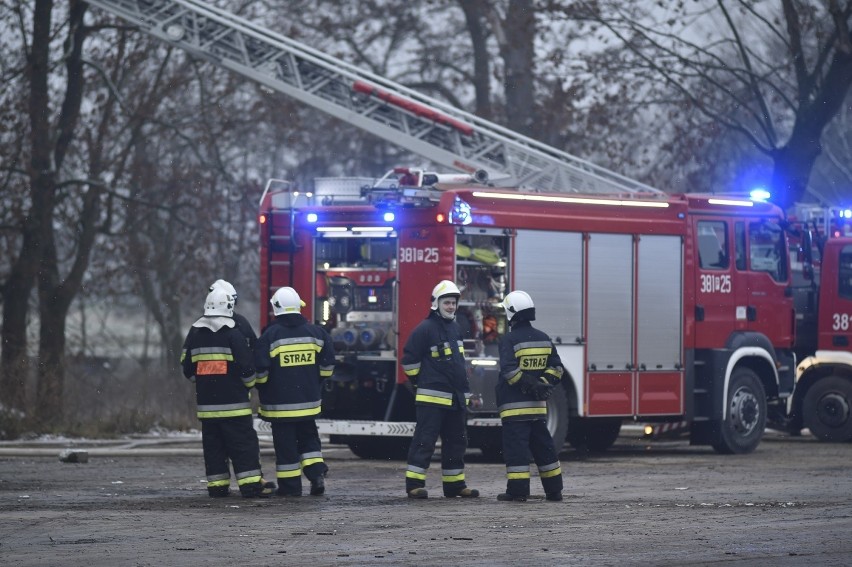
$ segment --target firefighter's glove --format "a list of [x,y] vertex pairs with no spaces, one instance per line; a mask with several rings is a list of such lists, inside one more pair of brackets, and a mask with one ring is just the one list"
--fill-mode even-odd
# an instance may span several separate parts
[[554,386],[546,382],[541,382],[536,385],[533,392],[536,399],[540,401],[549,399],[553,391]]
[[538,378],[525,372],[520,379],[519,384],[522,392],[527,395],[532,395],[535,399],[540,401],[548,399],[552,393],[553,386],[547,382],[545,378]]

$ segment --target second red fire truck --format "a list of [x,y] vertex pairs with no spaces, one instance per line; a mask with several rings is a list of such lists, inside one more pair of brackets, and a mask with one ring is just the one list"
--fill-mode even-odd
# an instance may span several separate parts
[[796,365],[794,346],[796,318],[783,214],[776,206],[743,198],[693,195],[633,194],[607,197],[494,189],[475,176],[434,174],[398,168],[380,180],[319,180],[312,195],[289,190],[265,192],[261,205],[261,304],[280,286],[295,286],[306,302],[305,315],[330,329],[339,358],[334,377],[325,384],[322,428],[336,441],[347,442],[356,454],[366,457],[404,457],[414,422],[413,393],[398,362],[402,346],[414,326],[428,314],[431,288],[441,279],[455,280],[462,292],[457,318],[465,337],[465,350],[474,397],[469,422],[470,444],[496,456],[500,450],[500,430],[494,390],[498,375],[497,341],[507,329],[501,299],[512,289],[527,290],[537,303],[537,326],[551,336],[568,373],[549,403],[548,421],[556,442],[600,451],[614,443],[624,419],[691,422],[691,442],[711,445],[720,453],[750,453],[759,443],[768,420],[783,419],[794,388]]

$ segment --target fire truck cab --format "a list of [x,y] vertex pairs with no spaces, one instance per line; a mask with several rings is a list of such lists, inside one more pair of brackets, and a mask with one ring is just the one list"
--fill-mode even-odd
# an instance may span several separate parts
[[548,403],[548,424],[556,443],[602,451],[614,442],[625,419],[662,422],[690,421],[692,443],[709,444],[721,453],[746,453],[758,446],[770,411],[783,407],[794,386],[794,314],[787,243],[780,209],[767,203],[711,196],[642,194],[604,197],[569,193],[552,194],[491,188],[483,177],[435,174],[400,168],[379,179],[318,180],[311,196],[288,189],[264,192],[260,211],[262,324],[272,321],[267,299],[281,286],[294,286],[306,302],[303,314],[330,330],[339,360],[334,375],[324,383],[322,430],[363,457],[404,458],[414,423],[413,391],[398,363],[404,343],[415,326],[429,313],[431,288],[441,279],[454,280],[462,291],[457,321],[463,333],[473,395],[468,422],[471,445],[495,456],[501,451],[500,424],[494,393],[499,374],[498,342],[508,327],[500,301],[512,289],[526,290],[537,304],[536,326],[550,335],[568,372]]
[[796,374],[797,383],[786,428],[795,435],[804,427],[822,441],[852,441],[852,233],[848,224],[849,212],[845,210],[821,209],[804,209],[795,213],[790,250],[796,255],[793,264],[793,285],[798,324],[795,350],[799,361]]

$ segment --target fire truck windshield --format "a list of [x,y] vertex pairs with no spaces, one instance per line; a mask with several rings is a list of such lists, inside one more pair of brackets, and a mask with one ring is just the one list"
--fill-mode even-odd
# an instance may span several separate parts
[[393,349],[392,317],[394,306],[394,288],[396,280],[396,238],[389,236],[384,238],[372,237],[335,237],[328,235],[316,238],[315,274],[316,318],[330,330],[336,349],[340,352],[373,353]]
[[763,221],[749,223],[749,247],[750,267],[752,271],[767,272],[775,281],[782,282],[787,280],[786,246],[782,229],[777,223]]

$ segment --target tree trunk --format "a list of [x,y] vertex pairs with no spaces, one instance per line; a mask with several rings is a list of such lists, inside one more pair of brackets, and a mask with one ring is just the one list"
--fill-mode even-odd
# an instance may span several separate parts
[[487,38],[484,23],[486,6],[483,0],[459,0],[459,4],[465,15],[466,26],[470,35],[473,54],[474,74],[473,81],[476,103],[476,114],[490,120],[492,116],[490,82],[490,57],[487,47]]
[[49,56],[51,28],[52,4],[51,0],[36,0],[33,15],[33,29],[31,47],[27,60],[27,73],[29,84],[30,158],[28,175],[31,181],[31,205],[23,224],[21,251],[11,267],[9,277],[3,289],[3,302],[2,357],[0,361],[0,395],[4,404],[24,411],[26,396],[27,342],[26,333],[28,306],[41,260],[45,232],[50,230],[56,184],[56,165],[52,151],[48,78],[50,74]]
[[38,365],[38,378],[36,392],[37,400],[35,415],[41,429],[49,431],[54,430],[63,423],[63,409],[64,391],[66,327],[67,308],[63,309],[61,305],[52,305],[48,302],[40,302],[40,345]]
[[504,83],[506,106],[506,116],[508,127],[517,132],[528,136],[532,135],[536,127],[534,66],[535,10],[532,0],[511,0],[503,25],[505,40],[500,46],[501,55],[504,61],[505,70]]
[[802,201],[805,196],[810,176],[815,162],[821,152],[820,137],[819,133],[816,137],[806,136],[806,137],[794,135],[786,145],[772,153],[774,164],[772,178],[772,201],[786,211],[796,203]]

